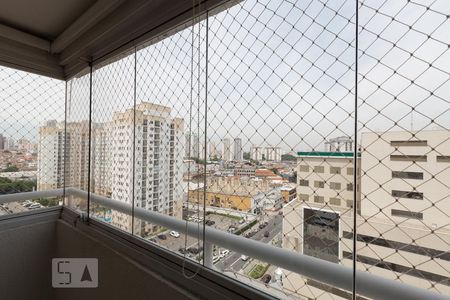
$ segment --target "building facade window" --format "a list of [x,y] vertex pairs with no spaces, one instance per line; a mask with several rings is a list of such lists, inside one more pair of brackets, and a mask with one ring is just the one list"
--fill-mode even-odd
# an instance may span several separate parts
[[340,206],[341,204],[341,199],[333,197],[332,199],[331,197],[329,203],[332,205],[336,206]]
[[323,182],[325,181],[314,181],[314,187],[317,188],[324,188],[325,183]]
[[347,170],[347,175],[353,175],[353,169],[354,171],[353,167],[348,167]]
[[324,166],[314,166],[314,172],[317,173],[324,173]]
[[309,195],[307,194],[299,194],[299,199],[302,201],[309,201]]
[[332,167],[334,166],[330,167],[330,173],[333,174],[341,174],[341,168],[339,167]]
[[427,160],[427,156],[425,155],[390,155],[390,160],[393,161],[404,161],[421,162],[426,162]]
[[340,190],[341,188],[341,183],[333,182],[330,183],[330,188],[336,190]]
[[310,170],[309,166],[305,165],[300,165],[299,170],[300,168],[300,172],[309,172],[309,168]]
[[324,197],[322,196],[314,196],[314,202],[317,203],[324,203]]
[[309,180],[300,179],[299,184],[301,186],[309,186]]
[[437,156],[437,162],[450,162],[450,156]]
[[423,200],[423,193],[418,192],[404,191],[396,190],[392,190],[391,194],[392,194],[393,197],[400,198],[415,199],[419,200]]
[[404,141],[392,141],[391,140],[390,145],[394,147],[407,146],[414,147],[423,146],[427,146],[427,141],[425,140],[406,140]]
[[422,220],[423,218],[423,214],[419,212],[406,211],[404,210],[392,209],[391,211],[391,215],[394,216],[408,218]]
[[353,191],[353,183],[348,183],[347,186],[347,191]]
[[422,180],[423,178],[423,173],[421,172],[412,172],[396,171],[392,171],[392,178],[396,178],[411,179],[415,179]]

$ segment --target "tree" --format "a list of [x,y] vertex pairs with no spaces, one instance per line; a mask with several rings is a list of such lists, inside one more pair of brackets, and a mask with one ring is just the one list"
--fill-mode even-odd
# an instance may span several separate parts
[[18,166],[12,165],[7,166],[4,170],[3,168],[2,172],[16,172],[20,170],[16,167]]
[[36,185],[36,181],[32,180],[21,180],[13,181],[7,178],[1,177],[0,178],[0,194],[9,194],[13,193],[26,192],[33,191],[33,189]]
[[201,165],[205,164],[205,160],[203,160],[199,158],[192,157],[189,159],[193,160],[198,164],[203,164]]
[[296,161],[296,157],[290,154],[284,154],[281,156],[281,160],[284,161]]
[[243,159],[248,160],[250,160],[250,153],[248,152],[244,152],[243,155]]
[[59,200],[55,198],[50,198],[52,199],[46,198],[41,198],[35,201],[37,202],[43,206],[48,207],[57,206],[59,204]]

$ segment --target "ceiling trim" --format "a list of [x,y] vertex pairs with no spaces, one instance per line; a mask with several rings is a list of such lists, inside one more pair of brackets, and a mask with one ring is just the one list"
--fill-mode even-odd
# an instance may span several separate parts
[[50,43],[49,41],[33,35],[13,28],[6,25],[0,24],[0,37],[3,37],[13,41],[19,42],[25,45],[31,46],[36,48],[42,50],[49,52],[50,48]]
[[148,45],[173,34],[193,22],[193,11],[203,19],[205,11],[209,11],[213,14],[241,1],[239,0],[202,0],[196,8],[192,8],[192,0],[98,0],[57,37],[53,42],[0,23],[0,64],[10,67],[58,79],[67,80],[75,76],[90,64],[97,66],[113,60],[117,56],[133,49],[137,46]]
[[73,23],[51,43],[51,53],[59,53],[65,49],[68,45],[78,38],[85,32],[92,27],[109,14],[121,4],[126,0],[99,0],[93,5],[85,12]]

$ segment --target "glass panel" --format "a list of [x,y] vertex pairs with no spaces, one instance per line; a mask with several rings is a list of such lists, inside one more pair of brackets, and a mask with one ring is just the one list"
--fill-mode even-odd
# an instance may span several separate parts
[[[0,191],[1,195],[16,193],[57,189],[63,187],[64,181],[64,104],[65,82],[4,67],[0,67]],[[0,215],[27,211],[61,204],[61,197],[53,198],[44,197],[32,199],[22,202],[16,202],[0,204]]]
[[448,5],[442,1],[428,2],[407,1],[397,2],[363,1],[359,11],[360,17],[359,124],[362,167],[361,186],[361,216],[358,220],[357,257],[357,269],[441,293],[449,295],[450,266],[448,260],[435,254],[448,251],[450,244],[450,216],[448,212],[450,197],[449,181],[450,171],[448,164],[437,163],[436,157],[447,154],[450,147],[450,108],[449,95],[450,53],[448,33],[450,26]]
[[[87,192],[89,191],[89,177],[90,123],[90,114],[91,110],[90,103],[90,70],[86,69],[74,78],[67,82],[66,107],[66,125],[65,148],[64,156],[65,164],[64,187],[72,187]],[[86,211],[88,206],[88,199],[87,195],[81,195],[67,194],[65,200],[65,205],[77,210]]]
[[[133,200],[135,175],[135,158],[133,149],[142,150],[134,147],[135,142],[133,137],[135,128],[134,119],[134,71],[135,59],[134,51],[115,58],[108,64],[96,66],[93,71],[92,133],[92,152],[91,175],[92,180],[90,191],[95,195],[103,196],[138,207],[137,202]],[[110,224],[124,231],[132,232],[133,221],[131,216],[105,207],[100,206],[91,201],[90,210],[90,216]]]
[[[209,18],[209,37],[208,142],[220,145],[223,154],[216,172],[207,174],[207,190],[212,199],[206,207],[224,215],[216,220],[230,227],[230,231],[260,242],[337,263],[342,261],[342,250],[353,252],[351,244],[342,244],[339,237],[343,229],[352,231],[353,217],[352,208],[347,206],[347,200],[353,201],[353,192],[346,190],[347,183],[353,183],[353,175],[347,173],[346,169],[353,167],[354,123],[354,31],[354,1],[338,1],[332,4],[321,1],[286,1],[246,0]],[[321,284],[315,281],[254,258],[232,252],[218,259],[213,266],[226,274],[282,298],[289,296],[301,298],[334,298],[338,294],[347,298],[351,294]],[[295,190],[298,196],[291,200],[282,197],[282,190]],[[237,171],[244,168],[252,170],[245,175]]]
[[[206,72],[205,39],[206,27],[205,20],[191,26],[182,26],[174,30],[167,39],[150,41],[139,48],[137,54],[137,90],[136,147],[137,179],[135,185],[136,200],[142,208],[150,210],[194,224],[194,228],[188,231],[192,236],[187,236],[171,229],[141,221],[141,231],[136,234],[196,262],[203,262],[203,224],[215,227],[213,218],[207,218],[203,211],[204,193],[205,151],[209,151],[217,157],[217,150],[213,144],[205,146],[205,88]],[[215,165],[207,165],[206,172],[213,172]],[[140,222],[135,218],[135,223]]]

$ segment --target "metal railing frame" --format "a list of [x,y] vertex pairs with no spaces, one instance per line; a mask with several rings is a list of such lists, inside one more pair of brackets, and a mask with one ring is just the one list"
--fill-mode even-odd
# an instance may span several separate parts
[[[240,236],[205,226],[204,266],[212,268],[213,244],[266,262],[317,281],[351,292],[352,288],[353,269],[341,265],[266,244]],[[397,281],[384,278],[364,271],[356,270],[356,276],[357,280],[356,291],[358,295],[376,299],[394,299],[398,300],[423,299],[450,299],[449,297]],[[134,216],[142,220],[153,223],[190,236],[196,236],[197,224],[185,221],[156,212],[134,207]],[[54,197],[63,196],[64,188],[55,190],[28,192],[4,195],[0,195],[0,204],[4,203],[29,200],[44,197]],[[126,214],[131,215],[132,209],[131,205],[102,196],[90,193],[90,198],[92,202]],[[89,192],[70,187],[65,189],[65,194],[87,199]]]

